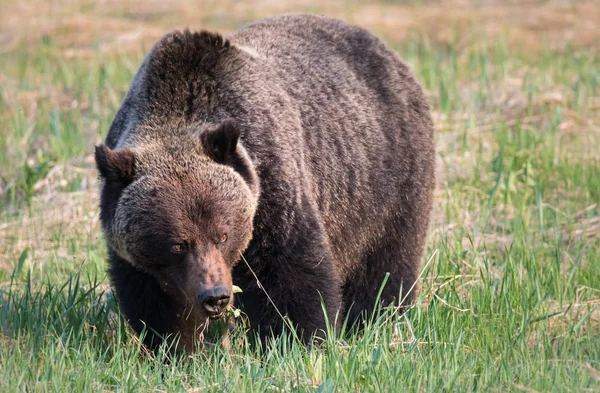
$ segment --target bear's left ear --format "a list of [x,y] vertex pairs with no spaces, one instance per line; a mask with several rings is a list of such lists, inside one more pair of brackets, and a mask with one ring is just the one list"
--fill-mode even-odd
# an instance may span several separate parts
[[95,147],[95,157],[97,168],[101,176],[109,182],[121,184],[125,186],[133,181],[135,173],[135,157],[133,152],[129,148],[124,148],[113,150],[105,145],[100,145]]
[[211,158],[220,163],[227,164],[231,162],[235,153],[240,134],[237,124],[234,119],[230,118],[225,120],[215,128],[211,128],[204,131],[201,135],[202,144],[204,149]]

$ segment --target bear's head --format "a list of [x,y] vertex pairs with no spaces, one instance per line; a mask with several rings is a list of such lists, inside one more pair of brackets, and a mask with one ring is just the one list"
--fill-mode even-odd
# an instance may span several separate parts
[[220,318],[232,297],[232,268],[238,261],[251,240],[254,217],[258,201],[258,179],[253,165],[247,153],[239,141],[240,131],[234,120],[228,119],[215,126],[205,126],[199,133],[183,132],[170,138],[160,138],[113,150],[104,145],[97,146],[95,154],[96,162],[102,181],[100,218],[108,246],[121,258],[154,277],[163,289],[183,310],[194,313],[195,318]]

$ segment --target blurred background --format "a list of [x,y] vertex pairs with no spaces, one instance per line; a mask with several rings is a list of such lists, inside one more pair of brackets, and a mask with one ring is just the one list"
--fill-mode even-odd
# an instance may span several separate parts
[[[37,267],[54,258],[71,261],[85,258],[96,271],[103,268],[96,209],[96,175],[91,154],[94,145],[101,142],[139,64],[152,44],[169,30],[183,28],[216,30],[225,34],[263,17],[289,12],[312,12],[340,18],[373,30],[408,62],[427,92],[436,121],[439,164],[438,181],[441,195],[449,187],[459,189],[466,184],[479,189],[484,196],[504,187],[508,199],[514,195],[523,176],[534,167],[548,175],[540,184],[546,185],[560,204],[577,201],[574,210],[586,208],[585,192],[562,195],[569,187],[557,187],[553,165],[598,162],[599,59],[600,40],[600,2],[583,0],[511,1],[492,0],[320,1],[297,0],[233,1],[163,1],[69,0],[35,1],[2,0],[0,4],[0,245],[0,271],[9,272],[11,263],[27,248]],[[516,125],[527,137],[509,171],[497,172],[498,153],[506,150],[502,142]],[[466,207],[463,203],[455,211],[463,225],[473,229],[482,201]],[[444,230],[456,224],[448,217],[447,198],[442,198],[434,222]],[[476,238],[492,237],[503,244],[511,239],[504,229],[490,233],[475,233]],[[67,272],[74,266],[60,264]]]
[[598,1],[588,0],[446,0],[316,1],[306,0],[194,1],[174,0],[170,1],[148,0],[139,1],[123,0],[57,0],[28,1],[2,0],[0,42],[3,52],[30,45],[33,50],[44,37],[65,51],[65,57],[84,57],[96,53],[126,53],[139,50],[153,42],[167,31],[177,28],[206,29],[217,30],[227,33],[257,19],[288,12],[311,12],[339,18],[369,28],[385,38],[393,45],[417,36],[426,37],[434,44],[444,45],[465,44],[475,23],[482,29],[478,34],[484,34],[492,41],[501,37],[505,44],[516,45],[525,50],[539,51],[548,43],[550,48],[587,47],[595,45],[600,37]]
[[[0,267],[9,272],[8,261],[13,261],[27,248],[39,257],[36,266],[44,266],[43,261],[58,257],[72,261],[74,253],[102,271],[103,249],[99,249],[96,207],[96,175],[91,154],[94,145],[102,141],[132,77],[150,46],[167,31],[189,27],[229,33],[257,19],[288,12],[312,12],[339,18],[369,28],[399,52],[412,68],[426,90],[434,112],[440,156],[438,180],[440,185],[487,182],[480,191],[488,195],[496,175],[489,164],[500,149],[498,131],[518,125],[542,138],[547,127],[559,127],[559,137],[545,141],[550,152],[568,146],[568,150],[556,154],[567,159],[598,158],[598,53],[600,46],[600,3],[596,1],[407,0],[353,1],[266,0],[262,1],[166,1],[68,0],[36,1],[1,0],[0,7],[0,210]],[[472,206],[460,214],[464,224],[471,223],[479,208]],[[436,224],[448,226],[448,218],[441,207],[436,216]],[[500,187],[515,188],[518,175],[514,175]],[[507,235],[496,231],[492,235],[503,241]],[[573,135],[584,132],[587,137],[573,139]]]

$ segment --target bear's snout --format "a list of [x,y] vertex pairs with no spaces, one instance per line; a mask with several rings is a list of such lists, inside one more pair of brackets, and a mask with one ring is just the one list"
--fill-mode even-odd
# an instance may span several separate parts
[[210,319],[219,319],[223,314],[225,309],[229,303],[231,297],[231,293],[230,289],[224,286],[218,286],[201,291],[197,297],[199,302]]

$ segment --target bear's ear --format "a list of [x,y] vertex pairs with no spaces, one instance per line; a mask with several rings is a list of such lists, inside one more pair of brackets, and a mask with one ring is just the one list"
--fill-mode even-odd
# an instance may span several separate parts
[[110,182],[117,182],[123,184],[128,184],[132,182],[135,174],[135,157],[133,152],[129,148],[124,148],[113,150],[103,144],[95,147],[95,157],[97,168],[103,178]]
[[237,124],[234,119],[228,118],[215,128],[211,128],[204,131],[201,136],[202,145],[209,156],[216,161],[220,163],[227,164],[231,162],[236,150],[237,144],[240,134]]

